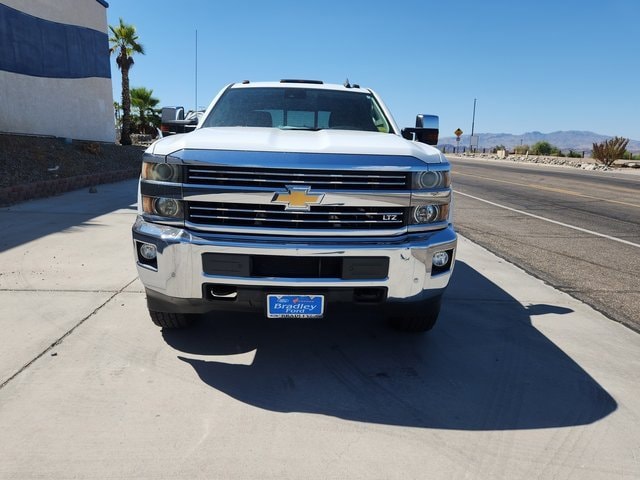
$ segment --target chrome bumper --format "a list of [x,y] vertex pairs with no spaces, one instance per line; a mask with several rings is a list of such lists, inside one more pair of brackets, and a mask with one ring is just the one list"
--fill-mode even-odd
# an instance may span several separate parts
[[[438,295],[447,287],[453,268],[457,239],[456,234],[451,226],[442,230],[406,235],[400,238],[333,238],[329,239],[309,238],[232,237],[220,235],[200,234],[179,228],[148,223],[139,216],[133,227],[134,250],[137,242],[152,243],[157,247],[157,269],[137,262],[139,277],[147,289],[166,297],[178,299],[203,299],[203,284],[218,284],[253,287],[332,288],[386,287],[388,302],[412,302],[424,300]],[[202,257],[204,253],[226,253],[256,255],[274,255],[291,257],[320,256],[389,257],[389,268],[387,278],[376,280],[362,280],[290,278],[257,278],[207,275],[203,272]],[[432,275],[432,257],[435,252],[452,249],[451,269]]]

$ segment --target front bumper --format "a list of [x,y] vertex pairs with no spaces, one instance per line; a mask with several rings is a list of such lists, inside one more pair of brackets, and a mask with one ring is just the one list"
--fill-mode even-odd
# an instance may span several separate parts
[[[351,293],[375,290],[386,292],[380,301],[393,304],[421,302],[440,295],[447,286],[453,269],[457,240],[456,234],[451,226],[442,230],[389,238],[312,238],[245,236],[202,234],[184,229],[149,223],[139,216],[133,227],[134,248],[139,276],[146,289],[150,309],[188,313],[239,307],[255,308],[268,292],[289,292],[326,293],[328,301],[349,301]],[[388,276],[378,279],[305,278],[247,277],[208,274],[204,272],[202,256],[207,253],[257,255],[274,255],[291,258],[327,256],[344,257],[389,257]],[[207,298],[205,286],[234,286],[242,295],[217,299]],[[157,265],[145,265],[139,256],[139,246],[143,243],[154,244],[157,250]],[[451,258],[450,265],[442,271],[432,272],[432,256],[438,251],[449,251]]]

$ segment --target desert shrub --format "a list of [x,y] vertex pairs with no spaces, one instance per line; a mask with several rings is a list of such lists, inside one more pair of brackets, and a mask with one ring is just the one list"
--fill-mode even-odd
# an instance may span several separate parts
[[631,160],[640,160],[640,154],[635,154],[631,152],[627,151],[626,150],[622,158],[624,159]]
[[599,162],[607,166],[611,165],[618,159],[622,158],[626,150],[629,139],[617,136],[613,138],[600,143],[593,143],[593,157]]
[[534,144],[531,148],[530,152],[534,155],[552,155],[553,150],[557,151],[559,149],[546,141],[541,141]]

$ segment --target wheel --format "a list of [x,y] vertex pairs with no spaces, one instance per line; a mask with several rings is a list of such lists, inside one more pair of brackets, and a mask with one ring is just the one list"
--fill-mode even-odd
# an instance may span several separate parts
[[396,330],[408,332],[423,332],[431,330],[434,326],[437,320],[440,310],[442,296],[428,300],[410,308],[405,309],[397,316],[391,316],[389,319],[390,326]]
[[149,310],[150,317],[155,325],[164,328],[176,329],[189,327],[193,321],[193,317],[185,314],[164,312]]

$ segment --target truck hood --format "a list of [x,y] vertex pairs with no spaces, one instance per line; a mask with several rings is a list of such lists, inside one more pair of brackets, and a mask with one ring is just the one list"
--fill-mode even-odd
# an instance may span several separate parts
[[317,131],[301,130],[282,130],[275,128],[249,127],[218,127],[214,128],[200,128],[191,133],[175,135],[158,140],[148,148],[147,152],[158,155],[168,155],[181,150],[219,150],[236,151],[335,154],[388,155],[413,157],[428,163],[440,163],[446,161],[440,151],[433,147],[413,141],[409,141],[398,135],[373,132],[338,130],[321,130]]

